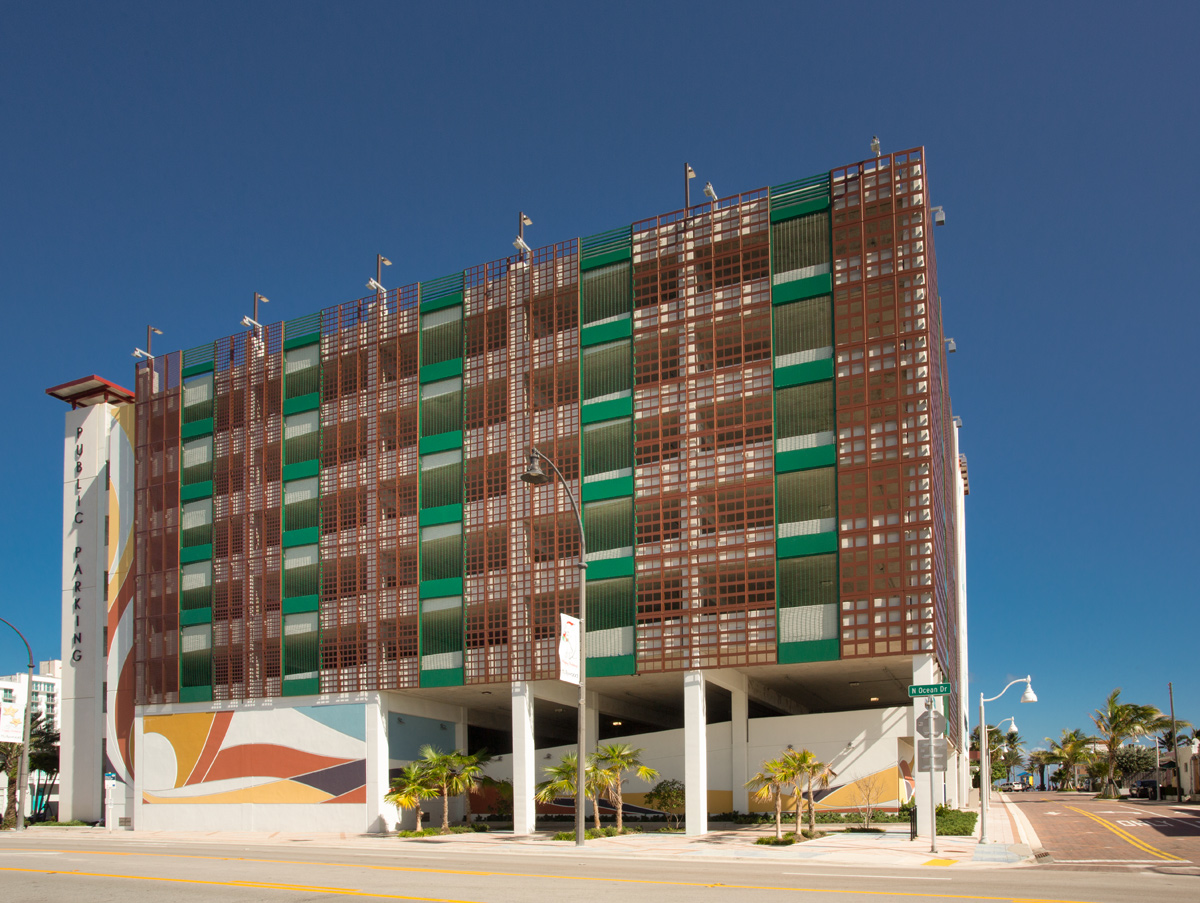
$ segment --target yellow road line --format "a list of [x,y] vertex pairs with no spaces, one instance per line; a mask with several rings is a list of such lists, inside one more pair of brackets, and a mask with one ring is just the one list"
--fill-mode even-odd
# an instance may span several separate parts
[[[348,888],[279,884],[248,881],[221,881],[107,873],[96,873],[72,870],[0,867],[0,871],[54,875],[153,881],[183,884],[280,890],[309,893],[318,892],[331,894],[415,901],[422,903],[474,903],[455,899],[378,893]],[[783,892],[790,893],[845,894],[848,890],[836,888],[768,886],[656,880],[624,879],[585,876],[463,872],[468,875],[488,874],[493,876],[664,885]],[[1094,903],[1089,901],[1002,896],[932,893],[924,891],[877,891],[855,889],[854,893],[863,897],[890,897],[992,901],[1006,901],[1010,903]],[[410,868],[403,871],[445,873],[450,870]],[[273,864],[283,861],[237,859],[241,861]],[[299,865],[347,865],[340,863],[316,863],[292,862]],[[167,857],[172,854],[147,854]],[[230,857],[206,857],[216,859]]]
[[1177,861],[1189,861],[1180,857],[1170,854],[1155,847],[1131,834],[1120,827],[1098,816],[1076,807],[1068,806],[1066,808],[1078,813],[1096,822],[1134,846],[1161,859]]

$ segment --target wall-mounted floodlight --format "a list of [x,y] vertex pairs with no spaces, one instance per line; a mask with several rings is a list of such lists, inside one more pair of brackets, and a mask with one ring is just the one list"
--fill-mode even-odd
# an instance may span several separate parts
[[706,182],[704,189],[704,194],[713,201],[718,201],[719,199],[713,187],[711,182]]
[[961,416],[955,415],[952,419],[953,422],[960,430],[963,426],[963,421]]
[[386,290],[376,279],[372,278],[367,282],[365,286],[379,293],[385,293]]
[[956,352],[957,348],[955,340],[952,338],[946,338],[945,340],[947,347],[947,353],[952,353]]
[[934,216],[934,222],[936,226],[943,226],[946,222],[946,218],[944,210],[942,206],[937,206],[930,208]]
[[881,156],[881,147],[880,142],[877,136],[873,136],[870,145],[871,151],[874,156],[877,157]]

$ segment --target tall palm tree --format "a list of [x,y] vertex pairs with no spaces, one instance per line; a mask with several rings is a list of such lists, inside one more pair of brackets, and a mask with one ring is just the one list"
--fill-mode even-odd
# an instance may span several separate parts
[[1029,768],[1038,772],[1038,781],[1039,787],[1043,788],[1046,786],[1045,777],[1045,771],[1048,765],[1053,764],[1049,758],[1049,751],[1041,749],[1036,749],[1029,753],[1026,761]]
[[1098,739],[1104,744],[1107,760],[1106,779],[1100,798],[1116,799],[1121,796],[1114,780],[1116,756],[1121,745],[1127,740],[1139,735],[1170,727],[1170,722],[1159,709],[1153,706],[1120,702],[1121,688],[1116,688],[1107,698],[1103,707],[1096,710],[1092,717],[1099,734]]
[[455,752],[446,753],[426,743],[419,750],[419,757],[417,761],[426,775],[431,786],[436,788],[442,799],[443,808],[442,831],[448,834],[449,828],[448,807],[451,790],[459,760],[459,754]]
[[752,793],[753,798],[760,801],[770,800],[774,803],[775,815],[776,839],[782,840],[782,796],[789,785],[788,776],[788,766],[780,759],[768,759],[761,764],[760,769],[745,785]]
[[796,788],[796,835],[801,833],[800,819],[801,815],[801,784],[806,786],[808,821],[808,829],[810,833],[815,832],[815,805],[813,793],[814,785],[824,788],[828,786],[833,773],[828,764],[820,762],[810,750],[800,750],[788,749],[781,758],[785,765],[784,774]]
[[659,777],[657,771],[641,762],[640,755],[644,750],[625,743],[609,743],[597,747],[595,759],[597,768],[605,785],[605,793],[616,808],[617,833],[623,833],[623,786],[625,773],[632,771],[635,777],[647,783]]
[[1059,780],[1060,789],[1075,788],[1075,770],[1078,765],[1086,764],[1092,759],[1091,739],[1079,729],[1069,730],[1064,729],[1058,742],[1049,737],[1045,738],[1049,748],[1047,752],[1047,761],[1053,764],[1058,764],[1065,773],[1065,780]]
[[[559,764],[544,768],[546,779],[535,786],[535,799],[540,802],[549,803],[560,797],[575,798],[577,783],[577,755],[574,751],[564,754]],[[593,759],[590,755],[585,765],[585,795],[593,804],[595,829],[599,830],[601,826],[598,799],[605,786]]]
[[30,771],[37,776],[33,813],[35,818],[44,818],[51,790],[59,772],[60,751],[59,747],[60,733],[54,728],[53,721],[41,713],[36,713],[31,720],[30,755],[29,760]]
[[1006,769],[1007,780],[1012,782],[1013,769],[1020,766],[1023,760],[1023,740],[1017,731],[1009,731],[1003,738],[1003,749],[999,759]]
[[432,784],[427,773],[419,761],[414,761],[401,769],[399,775],[392,780],[390,791],[384,796],[385,800],[403,810],[415,809],[417,830],[421,830],[423,818],[421,804],[423,800],[437,797],[437,791]]

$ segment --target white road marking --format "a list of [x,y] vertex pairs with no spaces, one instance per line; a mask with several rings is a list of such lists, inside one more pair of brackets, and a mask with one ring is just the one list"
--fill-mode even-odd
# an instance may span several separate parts
[[[949,877],[927,876],[871,875],[857,873],[852,876],[858,878],[870,878],[892,880],[921,880],[926,881],[933,880],[948,881],[953,880]],[[832,873],[806,872],[783,872],[782,874],[808,877],[812,876],[841,877],[846,877],[846,874]]]
[[1113,859],[1074,859],[1070,860],[1055,858],[1054,863],[1090,863],[1094,864],[1099,863],[1136,864],[1151,864],[1162,865],[1163,861],[1158,859],[1153,860]]

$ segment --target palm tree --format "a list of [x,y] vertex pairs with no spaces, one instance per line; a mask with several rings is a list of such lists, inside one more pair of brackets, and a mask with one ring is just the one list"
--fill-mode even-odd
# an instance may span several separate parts
[[754,800],[772,800],[774,804],[775,814],[776,840],[782,840],[782,796],[789,783],[787,778],[788,768],[781,759],[768,759],[762,763],[759,771],[744,785],[751,790]]
[[1040,749],[1036,749],[1029,753],[1026,762],[1029,768],[1038,772],[1038,779],[1039,787],[1043,789],[1046,785],[1045,778],[1045,773],[1046,767],[1052,763],[1047,750]]
[[418,762],[428,779],[430,786],[435,787],[442,799],[443,806],[442,833],[449,833],[448,803],[460,757],[457,752],[445,753],[426,743],[419,750]]
[[1017,731],[1009,731],[1003,738],[1004,745],[999,760],[1005,767],[1007,779],[1011,783],[1013,769],[1020,766],[1022,762],[1023,740]]
[[1106,781],[1100,797],[1107,799],[1118,799],[1120,794],[1114,780],[1115,762],[1118,749],[1127,740],[1139,735],[1170,727],[1170,721],[1154,706],[1120,702],[1121,688],[1116,688],[1107,698],[1103,707],[1096,710],[1092,717],[1099,733],[1098,739],[1104,744],[1107,758]]
[[51,790],[57,777],[59,769],[59,732],[53,727],[53,722],[42,713],[36,713],[31,720],[30,755],[29,767],[31,772],[37,775],[37,784],[34,796],[35,805],[33,811],[34,817],[44,818]]
[[785,764],[784,773],[796,788],[796,835],[801,833],[800,821],[801,799],[800,787],[802,783],[806,785],[808,820],[808,829],[810,834],[815,831],[815,804],[813,794],[814,783],[819,787],[827,787],[833,774],[828,764],[819,762],[814,753],[806,749],[798,751],[790,749],[784,753],[782,760]]
[[[561,760],[557,765],[546,767],[544,771],[546,779],[535,786],[535,799],[540,802],[549,803],[560,797],[568,797],[575,798],[577,783],[577,753],[569,752],[564,754]],[[596,766],[594,758],[589,756],[585,769],[585,795],[593,804],[595,828],[599,830],[601,826],[598,799],[605,786],[605,782]]]
[[392,780],[390,791],[384,796],[385,800],[403,810],[414,809],[416,814],[416,829],[421,830],[423,817],[421,807],[421,801],[437,796],[437,791],[430,782],[429,777],[420,762],[413,762],[399,770],[400,774]]
[[1079,729],[1069,730],[1063,729],[1061,739],[1056,741],[1048,737],[1044,738],[1049,746],[1046,756],[1048,762],[1059,765],[1066,775],[1065,780],[1059,780],[1060,789],[1075,788],[1075,767],[1081,764],[1086,764],[1092,759],[1091,740]]
[[464,821],[471,821],[471,794],[481,787],[484,768],[493,756],[484,748],[473,754],[456,754],[456,762],[450,782],[450,790],[453,795],[465,794]]
[[658,777],[658,772],[640,761],[642,748],[635,749],[627,743],[610,743],[598,746],[596,754],[596,764],[605,785],[605,793],[616,808],[617,833],[623,833],[623,785],[625,772],[632,771],[635,777],[647,783]]

